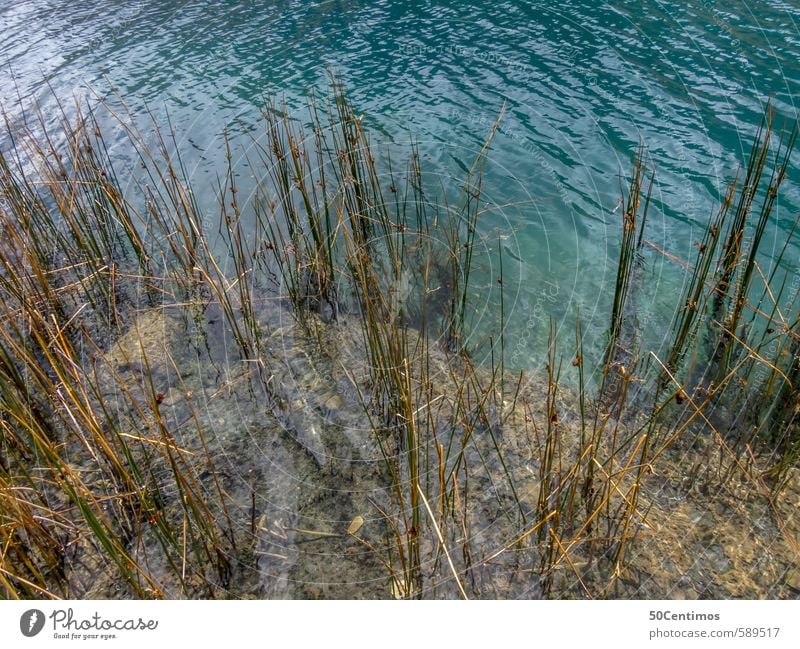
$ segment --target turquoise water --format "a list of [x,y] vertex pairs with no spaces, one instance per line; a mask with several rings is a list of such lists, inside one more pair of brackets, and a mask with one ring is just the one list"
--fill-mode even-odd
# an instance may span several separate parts
[[[242,134],[255,132],[264,95],[281,94],[295,107],[310,89],[326,90],[329,67],[340,72],[376,143],[391,147],[393,160],[408,153],[410,138],[418,140],[429,182],[453,195],[504,102],[507,109],[490,154],[485,185],[486,212],[481,221],[482,243],[489,254],[481,263],[475,306],[476,322],[496,318],[497,296],[480,290],[496,273],[497,245],[503,246],[508,310],[512,313],[506,345],[514,365],[527,365],[546,335],[548,317],[570,332],[577,309],[597,334],[605,326],[619,238],[619,175],[629,169],[637,142],[645,142],[657,167],[657,185],[647,238],[679,258],[688,258],[724,185],[744,159],[767,97],[772,96],[780,118],[796,118],[800,78],[798,58],[800,2],[572,2],[559,4],[532,2],[260,2],[204,1],[71,2],[54,0],[6,2],[0,10],[0,89],[3,106],[18,120],[39,101],[47,117],[53,114],[52,88],[59,97],[121,94],[135,114],[167,112],[191,158],[195,178],[213,180],[220,161],[218,140],[223,129]],[[659,341],[685,278],[678,267],[653,253],[648,263],[650,294],[644,305],[645,325]],[[800,207],[796,161],[767,237],[777,247]]]

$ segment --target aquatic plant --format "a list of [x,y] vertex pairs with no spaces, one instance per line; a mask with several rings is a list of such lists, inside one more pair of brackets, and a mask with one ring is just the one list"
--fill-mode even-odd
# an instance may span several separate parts
[[[11,147],[0,155],[3,242],[0,246],[0,593],[5,597],[68,597],[106,594],[117,580],[138,597],[226,597],[262,559],[287,560],[280,546],[290,530],[317,542],[334,539],[366,552],[385,572],[385,597],[486,597],[506,574],[526,574],[528,596],[621,596],[628,558],[641,532],[654,530],[647,476],[677,447],[706,436],[719,447],[718,469],[701,477],[709,483],[745,479],[774,506],[798,460],[798,316],[784,309],[788,275],[779,269],[790,242],[765,274],[759,252],[797,134],[793,129],[775,146],[772,111],[766,111],[741,186],[731,183],[691,262],[666,359],[644,348],[637,327],[637,298],[650,290],[643,271],[651,254],[646,228],[654,177],[643,145],[622,195],[621,241],[607,339],[595,388],[579,317],[568,365],[558,350],[565,347],[551,324],[543,374],[507,370],[504,333],[506,314],[502,246],[497,245],[499,311],[485,366],[471,356],[469,307],[482,201],[482,172],[502,111],[463,181],[458,202],[431,201],[415,147],[403,174],[383,172],[363,120],[335,78],[330,101],[311,100],[301,120],[275,101],[265,106],[264,136],[253,138],[253,201],[243,201],[229,138],[223,138],[215,222],[196,198],[171,125],[145,136],[128,113],[106,107],[65,109],[56,134],[41,116],[34,126],[5,125]],[[324,469],[326,449],[317,429],[298,416],[303,404],[287,385],[296,363],[284,343],[309,349],[307,364],[330,384],[336,375],[351,388],[362,426],[360,444],[376,448],[384,496],[370,499],[376,530],[367,535],[362,513],[342,532],[275,525],[260,512],[257,480],[226,474],[220,460],[231,440],[208,423],[208,405],[223,394],[246,394],[257,418],[269,422]],[[104,142],[98,110],[123,127],[137,164],[118,172]],[[213,378],[206,381],[176,356],[181,344],[199,351]],[[212,349],[214,337],[235,343],[220,359]]]

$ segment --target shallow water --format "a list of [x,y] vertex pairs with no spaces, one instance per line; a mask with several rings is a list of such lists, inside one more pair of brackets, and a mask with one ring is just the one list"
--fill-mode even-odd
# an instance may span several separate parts
[[[196,458],[196,470],[223,529],[229,519],[238,549],[229,555],[230,569],[224,578],[206,575],[209,584],[190,571],[182,584],[161,560],[158,542],[147,529],[135,547],[168,597],[303,598],[391,598],[396,591],[389,575],[401,576],[390,524],[403,526],[385,460],[375,439],[387,430],[372,430],[350,382],[365,363],[354,322],[318,328],[324,344],[279,307],[259,309],[259,321],[272,332],[261,356],[271,378],[263,384],[252,363],[242,363],[219,311],[211,303],[184,314],[172,308],[141,309],[129,331],[108,350],[107,362],[134,391],[152,382],[164,394],[159,410],[178,447]],[[790,541],[800,530],[800,472],[794,470],[792,481],[775,505],[780,523],[771,515],[768,504],[748,480],[733,479],[720,486],[710,475],[721,464],[717,444],[697,439],[675,444],[643,484],[641,510],[647,524],[639,524],[636,543],[629,547],[624,575],[608,593],[609,562],[587,556],[588,537],[570,552],[569,564],[558,561],[548,595],[562,598],[613,597],[659,599],[796,597],[798,560]],[[546,385],[534,375],[520,391],[520,407],[496,429],[500,452],[516,486],[513,498],[493,444],[485,433],[472,436],[464,459],[463,503],[439,520],[470,598],[540,598],[545,593],[539,560],[542,543],[512,543],[532,527],[540,489],[538,476],[545,412]],[[456,598],[460,595],[427,524],[420,536],[421,576],[416,597]],[[124,585],[99,568],[87,576],[85,566],[95,566],[95,557],[79,560],[70,578],[70,597],[129,597]],[[581,433],[575,395],[563,388],[558,397],[561,445],[573,447]],[[422,480],[436,508],[436,455],[426,434]],[[122,416],[136,416],[126,398],[109,390],[104,400]],[[225,514],[213,495],[217,480],[228,498]],[[180,500],[173,487],[162,491],[170,510]],[[447,388],[448,379],[433,371],[434,392]],[[208,449],[216,471],[213,480],[207,469],[204,447]],[[442,421],[438,439],[449,447],[448,428]],[[362,520],[353,536],[346,532],[358,517]],[[403,467],[405,453],[397,448],[395,460]],[[444,359],[434,352],[431,366]],[[566,544],[570,521],[562,532]],[[395,554],[392,568],[385,562]]]
[[[202,200],[214,200],[216,174],[221,165],[220,134],[227,129],[245,151],[257,127],[264,94],[283,94],[298,112],[309,89],[326,93],[329,66],[340,72],[375,141],[400,169],[412,138],[418,142],[428,185],[452,198],[504,102],[506,110],[487,163],[481,236],[486,255],[478,258],[475,322],[497,323],[497,294],[484,289],[495,284],[498,247],[502,248],[509,322],[506,344],[509,366],[532,368],[542,362],[549,316],[570,336],[578,309],[593,334],[605,331],[619,238],[619,174],[628,172],[634,147],[643,139],[659,172],[647,238],[679,258],[688,258],[727,179],[744,160],[766,96],[772,96],[780,117],[795,118],[800,76],[797,2],[729,3],[626,2],[609,4],[575,2],[562,9],[543,3],[318,2],[52,2],[11,2],[0,9],[0,100],[15,119],[30,118],[35,101],[52,120],[54,96],[121,96],[140,120],[148,106],[161,121],[169,113]],[[348,402],[346,376],[319,382],[319,360],[295,339],[287,313],[266,313],[283,370],[279,418],[265,395],[247,388],[229,333],[214,330],[220,314],[204,314],[211,339],[204,352],[181,344],[170,350],[188,371],[184,376],[158,375],[166,412],[177,422],[185,420],[185,393],[204,394],[202,425],[209,429],[227,491],[240,503],[235,524],[246,529],[253,488],[260,525],[252,567],[241,566],[229,589],[234,596],[287,597],[389,597],[392,590],[376,555],[341,534],[355,516],[365,516],[364,538],[380,545],[387,530],[373,503],[385,504],[387,479],[357,403]],[[748,539],[750,511],[739,512],[732,497],[722,503],[732,511],[707,515],[712,504],[687,494],[678,465],[697,460],[693,449],[677,459],[652,490],[654,509],[668,512],[655,522],[677,539],[694,532],[693,545],[656,570],[656,546],[643,544],[637,567],[641,574],[620,595],[662,597],[685,591],[691,596],[788,596],[776,585],[792,559],[775,560],[763,579],[751,542],[744,561],[755,577],[737,593],[731,585],[743,572],[727,573]],[[470,540],[484,557],[523,530],[506,523],[500,468],[494,465],[472,488],[478,495]],[[679,267],[649,253],[647,293],[640,304],[641,323],[657,345],[685,278]],[[506,557],[497,565],[484,568],[473,587],[484,596],[537,597],[534,569],[521,557]],[[774,239],[780,244],[800,206],[796,161],[767,236],[765,273]],[[508,452],[527,505],[536,502],[533,451],[510,435]],[[708,549],[731,583],[716,585],[703,566],[683,564]],[[425,595],[457,596],[440,564]],[[744,521],[727,532],[724,547],[707,539],[720,516]],[[173,320],[154,328],[158,338],[185,334],[186,325]],[[126,158],[124,133],[111,131],[112,155]],[[250,167],[240,148],[237,169],[245,178]],[[778,532],[765,522],[765,538],[781,542]],[[680,500],[670,520],[670,488]],[[708,529],[696,524],[695,515],[706,516]],[[576,583],[562,591],[580,597]]]
[[[0,11],[2,30],[0,85],[3,105],[15,116],[38,100],[52,114],[51,86],[58,96],[119,93],[137,116],[148,107],[161,117],[167,111],[190,157],[190,170],[211,196],[221,159],[220,132],[255,133],[265,94],[282,94],[297,108],[310,89],[326,92],[328,68],[341,73],[377,144],[395,143],[393,162],[401,169],[412,136],[419,144],[430,186],[452,197],[504,101],[506,113],[490,155],[484,192],[487,208],[481,223],[485,256],[478,264],[474,316],[477,330],[496,322],[497,297],[486,290],[497,273],[497,247],[503,245],[510,363],[523,368],[539,362],[550,316],[569,333],[578,308],[591,336],[604,331],[619,237],[619,174],[629,171],[634,146],[644,140],[658,169],[654,208],[649,217],[648,238],[663,250],[688,259],[720,191],[744,159],[766,97],[772,96],[781,118],[796,118],[800,71],[796,52],[800,4],[775,0],[762,3],[574,2],[562,8],[543,3],[346,2],[102,2],[74,3],[54,0],[6,3]],[[663,335],[662,319],[673,312],[684,274],[652,252],[648,294],[639,306],[655,346]],[[800,206],[796,162],[767,235],[765,266]],[[239,168],[246,176],[248,164],[240,157]]]

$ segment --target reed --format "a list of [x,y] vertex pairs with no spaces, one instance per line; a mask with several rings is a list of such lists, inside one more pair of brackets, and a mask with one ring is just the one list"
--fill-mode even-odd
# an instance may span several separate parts
[[[556,328],[551,322],[543,375],[511,371],[506,362],[506,272],[500,242],[497,247],[499,312],[485,367],[474,359],[469,301],[481,235],[483,169],[502,111],[464,180],[455,206],[432,199],[414,146],[403,174],[384,161],[338,79],[333,79],[330,101],[311,100],[300,120],[274,101],[264,109],[264,135],[253,140],[254,200],[246,201],[235,170],[236,149],[227,136],[221,142],[222,167],[215,206],[199,205],[172,125],[146,137],[126,112],[107,111],[126,131],[138,167],[115,169],[103,140],[99,108],[64,111],[60,134],[48,134],[42,116],[36,129],[5,125],[14,146],[0,156],[3,242],[0,246],[0,593],[6,597],[75,597],[93,593],[75,564],[99,568],[137,597],[219,597],[235,591],[242,571],[257,564],[259,486],[251,474],[242,497],[220,464],[225,442],[203,411],[221,394],[246,390],[259,418],[284,426],[299,401],[287,385],[292,360],[275,345],[287,339],[280,315],[291,312],[301,337],[353,387],[355,407],[380,461],[385,497],[369,500],[382,530],[367,539],[352,524],[347,534],[304,530],[317,541],[345,538],[375,558],[386,573],[386,597],[482,597],[510,568],[531,576],[536,596],[620,597],[632,547],[642,532],[654,530],[647,477],[674,447],[709,435],[720,447],[718,484],[743,476],[775,502],[799,458],[797,294],[778,267],[790,245],[788,239],[770,272],[763,272],[761,248],[797,135],[791,130],[776,145],[771,111],[761,124],[741,186],[731,182],[699,245],[674,319],[671,345],[663,362],[637,328],[638,297],[648,291],[646,231],[655,176],[643,145],[637,150],[627,187],[621,188],[621,236],[605,350],[596,369],[588,358],[579,317],[569,363],[563,363]],[[180,353],[191,323],[205,364],[225,380],[191,379]],[[210,341],[215,335],[232,340],[235,353],[214,357]],[[141,323],[148,318],[164,327],[157,345]],[[501,542],[492,548],[479,539],[488,522]],[[322,466],[325,453],[310,451]]]
[[[175,576],[181,592],[190,593],[187,574],[204,574],[206,564],[215,565],[221,577],[228,572],[225,534],[197,478],[199,465],[181,448],[161,415],[159,405],[163,398],[155,387],[153,364],[142,347],[134,360],[142,367],[139,386],[117,371],[107,352],[119,333],[136,294],[130,279],[151,268],[152,252],[146,250],[142,217],[123,196],[109,162],[100,157],[103,150],[96,122],[76,108],[76,124],[67,131],[66,156],[46,136],[42,145],[31,132],[15,131],[15,161],[3,156],[0,162],[2,195],[12,197],[2,217],[6,239],[1,256],[2,325],[0,333],[2,363],[3,479],[15,487],[24,484],[27,495],[2,510],[15,513],[3,530],[17,544],[13,552],[25,560],[3,564],[6,596],[45,594],[56,596],[80,595],[80,578],[67,579],[66,562],[97,562],[97,551],[111,561],[134,594],[143,597],[164,596],[167,590],[142,559],[134,558],[146,528],[150,530]],[[121,396],[113,407],[106,402],[111,390]],[[220,490],[217,508],[225,509],[224,496]],[[31,506],[50,514],[33,517]],[[176,499],[164,495],[174,487],[179,495]],[[127,409],[136,414],[132,419],[121,415]],[[36,182],[26,176],[35,168]]]

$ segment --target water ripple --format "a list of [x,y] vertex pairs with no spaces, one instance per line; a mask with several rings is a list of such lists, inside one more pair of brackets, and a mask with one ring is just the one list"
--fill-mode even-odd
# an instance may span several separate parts
[[[508,111],[493,148],[487,181],[499,204],[517,206],[493,211],[484,223],[486,233],[511,223],[524,264],[519,274],[534,283],[554,272],[568,286],[591,285],[590,292],[573,296],[591,309],[617,239],[618,174],[629,168],[632,152],[640,140],[646,142],[658,167],[658,209],[651,226],[674,253],[685,257],[725,183],[743,161],[766,98],[771,95],[781,117],[796,119],[800,75],[797,1],[685,3],[661,1],[598,3],[582,0],[563,5],[540,2],[425,2],[328,0],[315,2],[284,0],[262,3],[227,0],[48,1],[20,0],[0,7],[0,101],[13,116],[21,116],[19,97],[28,109],[38,100],[48,114],[55,112],[47,82],[62,96],[85,94],[88,87],[105,97],[114,87],[136,112],[168,110],[178,132],[187,134],[187,146],[206,152],[224,128],[247,130],[257,121],[264,94],[283,93],[295,107],[310,89],[324,90],[329,67],[341,72],[369,125],[385,141],[406,144],[413,135],[431,173],[458,189],[456,180],[469,165],[504,101]],[[796,164],[776,222],[785,229],[800,209]]]

